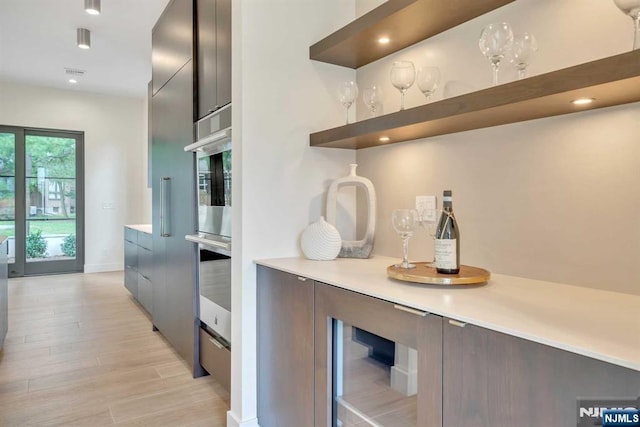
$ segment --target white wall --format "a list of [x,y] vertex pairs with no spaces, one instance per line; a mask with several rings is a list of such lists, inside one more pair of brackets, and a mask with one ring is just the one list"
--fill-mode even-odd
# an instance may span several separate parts
[[[379,213],[375,253],[400,257],[401,245],[390,224],[391,209],[414,206],[415,195],[434,194],[440,198],[444,189],[453,189],[454,205],[462,233],[461,256],[463,263],[485,267],[494,272],[630,293],[640,294],[640,148],[640,103],[425,139],[359,151],[357,157],[361,174],[372,179],[378,193]],[[618,10],[612,1],[592,0],[519,0],[506,6],[358,70],[358,80],[361,90],[374,82],[384,87],[386,112],[398,110],[400,94],[388,81],[391,62],[398,59],[408,59],[420,64],[439,65],[444,82],[455,81],[481,89],[491,85],[490,63],[480,54],[477,41],[482,27],[492,22],[507,21],[518,31],[530,31],[538,38],[539,48],[530,67],[530,76],[629,51],[632,41],[632,21]],[[425,231],[420,231],[410,244],[410,256],[416,260],[432,260],[432,242]],[[407,93],[407,107],[419,106],[426,101],[415,85]],[[505,83],[515,78],[514,68],[506,63],[499,79]],[[366,108],[359,103],[358,116],[365,117]],[[442,87],[435,96],[435,101],[443,97]]]
[[[129,223],[150,223],[150,195],[146,187],[146,105],[143,99],[128,98],[61,90],[0,81],[0,124],[17,126],[80,131],[84,131],[85,165],[85,272],[118,270],[123,268],[123,226]],[[103,209],[104,202],[113,204],[115,209]]]
[[234,195],[232,326],[232,375],[231,408],[228,418],[228,425],[256,426],[256,269],[253,260],[268,257],[295,256],[299,254],[298,242],[300,233],[309,223],[318,219],[323,210],[325,193],[330,181],[348,173],[348,166],[355,158],[353,151],[313,149],[309,147],[309,132],[343,124],[344,111],[334,95],[340,81],[355,78],[355,71],[310,61],[308,57],[309,46],[351,20],[355,15],[354,1],[334,0],[234,0],[233,21]]

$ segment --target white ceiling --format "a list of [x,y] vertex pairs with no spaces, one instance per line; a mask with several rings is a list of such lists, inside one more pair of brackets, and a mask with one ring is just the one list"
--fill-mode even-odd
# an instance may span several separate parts
[[[169,0],[102,0],[101,15],[92,16],[83,11],[84,0],[0,0],[0,79],[65,89],[129,96],[144,97],[151,74],[151,30]],[[76,29],[82,27],[91,30],[91,50],[81,50],[76,45]],[[65,73],[65,68],[86,70],[86,74],[78,79],[78,84],[71,86]]]

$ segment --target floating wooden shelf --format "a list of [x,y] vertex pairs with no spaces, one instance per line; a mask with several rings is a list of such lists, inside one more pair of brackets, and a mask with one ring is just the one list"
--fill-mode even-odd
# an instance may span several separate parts
[[[626,53],[470,93],[343,126],[310,134],[310,146],[357,149],[506,124],[640,101],[640,50]],[[578,106],[570,102],[579,98],[595,98],[591,104]],[[379,137],[388,137],[389,141],[381,142]]]
[[[516,0],[389,0],[310,47],[310,59],[353,68],[357,68],[400,50]],[[379,44],[378,39],[384,36],[390,39],[389,44]]]

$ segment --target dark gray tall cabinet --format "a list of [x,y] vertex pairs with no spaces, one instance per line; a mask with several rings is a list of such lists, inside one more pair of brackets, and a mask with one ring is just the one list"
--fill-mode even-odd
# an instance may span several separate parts
[[193,37],[193,9],[192,0],[173,0],[167,7],[154,28],[152,36],[153,48],[152,146],[153,258],[153,304],[152,317],[154,325],[192,367],[196,376],[201,374],[196,346],[197,329],[195,311],[197,297],[195,283],[195,246],[185,240],[185,235],[194,233],[196,221],[195,178],[195,161],[192,152],[185,153],[183,147],[193,142],[194,100]]
[[196,0],[197,48],[197,66],[198,106],[197,117],[201,118],[226,105],[231,102],[231,23],[232,19],[231,14],[232,0]]

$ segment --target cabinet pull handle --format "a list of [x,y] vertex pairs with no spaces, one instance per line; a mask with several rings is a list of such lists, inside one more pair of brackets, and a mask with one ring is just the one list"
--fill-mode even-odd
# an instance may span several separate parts
[[303,282],[307,281],[307,278],[305,277],[298,276],[297,278],[298,280]]
[[467,323],[458,321],[451,319],[449,319],[449,324],[463,328],[465,327]]
[[219,349],[223,349],[225,347],[220,342],[213,338],[209,338],[209,341]]
[[163,237],[170,237],[169,229],[170,225],[168,210],[169,202],[168,185],[171,178],[169,177],[161,177],[160,180],[160,236]]
[[425,317],[428,313],[428,312],[411,308],[401,305],[396,304],[394,307],[396,309],[422,317]]

